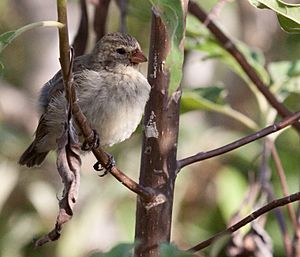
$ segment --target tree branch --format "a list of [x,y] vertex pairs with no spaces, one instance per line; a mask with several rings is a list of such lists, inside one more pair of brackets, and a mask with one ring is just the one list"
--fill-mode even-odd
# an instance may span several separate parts
[[200,152],[192,156],[182,159],[177,162],[178,171],[184,167],[193,163],[214,157],[228,152],[238,148],[256,140],[278,131],[296,122],[300,119],[300,111],[299,111],[288,117],[255,133],[249,135],[219,148],[206,152]]
[[61,70],[63,77],[64,82],[68,81],[69,70],[70,66],[70,51],[69,42],[68,29],[67,16],[67,12],[66,8],[67,0],[57,0],[57,7],[58,21],[64,24],[64,27],[59,29],[59,51],[60,57],[59,57],[61,65]]
[[[279,102],[269,89],[267,85],[265,85],[252,66],[250,65],[245,57],[239,50],[234,43],[234,42],[229,39],[224,33],[210,18],[198,5],[198,4],[190,0],[188,8],[189,12],[206,25],[206,26],[219,42],[223,47],[225,49],[230,53],[239,64],[249,78],[255,85],[257,88],[264,96],[271,105],[271,106],[277,110],[278,114],[284,118],[292,114],[283,104]],[[295,123],[293,126],[300,132],[300,123]]]
[[120,20],[119,31],[125,33],[127,32],[127,22],[126,24],[127,10],[128,0],[116,0],[116,2],[119,8],[120,12]]
[[[110,162],[108,155],[104,152],[100,145],[98,148],[91,150],[99,162],[103,167],[108,168],[109,172],[119,181],[130,190],[137,194],[146,202],[154,201],[156,195],[154,191],[144,187],[140,185],[127,176],[120,170],[114,166],[110,169],[107,166]],[[59,19],[65,26],[64,28],[59,30],[60,50],[60,59],[64,81],[68,81],[68,76],[70,64],[70,53],[68,33],[67,24],[67,15],[63,8],[60,8],[59,4],[65,4],[65,0],[58,0],[58,13]],[[76,92],[74,87],[70,87],[70,91],[72,103],[72,114],[74,119],[76,123],[80,129],[82,134],[88,142],[92,142],[94,133],[89,124],[89,123],[79,107],[77,100]]]
[[[263,151],[261,155],[261,162],[259,170],[259,180],[261,185],[261,189],[263,193],[267,196],[267,201],[272,202],[275,198],[275,194],[270,180],[271,178],[271,171],[269,165],[270,156],[271,152],[270,144],[268,144],[268,140],[264,140],[264,144]],[[290,257],[291,249],[291,240],[288,231],[285,219],[281,209],[275,209],[274,212],[276,219],[278,223],[282,238],[283,244],[285,251],[287,257]],[[288,194],[284,196],[288,196],[290,194]]]
[[95,3],[94,22],[94,30],[96,34],[96,42],[98,42],[105,34],[106,28],[106,24],[108,11],[109,5],[111,0],[96,0]]
[[86,0],[80,0],[80,4],[81,14],[80,24],[76,35],[73,43],[73,47],[75,51],[75,56],[79,56],[84,54],[85,52],[86,46],[87,46],[89,26],[88,25],[88,17]]
[[[269,140],[268,142],[270,145],[271,154],[275,164],[275,168],[279,177],[282,190],[284,196],[288,196],[289,194],[289,192],[286,178],[284,169],[274,142]],[[295,210],[294,210],[292,205],[288,204],[287,206],[288,210],[288,212],[292,225],[293,228],[295,229],[297,226],[296,215]]]
[[273,201],[255,211],[243,219],[232,226],[231,226],[225,230],[220,232],[208,239],[187,250],[188,251],[192,252],[196,252],[201,250],[207,247],[222,237],[226,236],[231,234],[252,221],[256,219],[260,216],[274,209],[285,205],[300,200],[300,192],[298,192],[285,197],[281,198],[273,200]]

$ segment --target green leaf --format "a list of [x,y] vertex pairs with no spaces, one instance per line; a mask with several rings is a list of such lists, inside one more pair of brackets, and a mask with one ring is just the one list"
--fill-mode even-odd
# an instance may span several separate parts
[[300,109],[300,93],[299,91],[297,92],[293,92],[288,95],[284,101],[285,102],[283,102],[286,107],[290,109],[288,110],[295,111],[299,111]]
[[[225,220],[229,220],[232,215],[238,210],[243,200],[244,195],[246,191],[247,186],[247,182],[241,172],[232,167],[224,167],[222,171],[218,175],[216,179],[217,197],[218,205]],[[230,199],[230,201],[227,200]]]
[[264,8],[272,10],[276,12],[281,28],[287,32],[292,33],[299,33],[300,31],[300,4],[292,4],[279,0],[248,0],[252,5],[258,8]]
[[184,43],[183,45],[184,37],[185,18],[183,6],[183,1],[177,0],[150,0],[154,7],[156,12],[160,15],[166,27],[169,39],[170,45],[170,50],[167,56],[165,65],[167,69],[170,73],[170,82],[169,87],[171,93],[175,91],[179,86],[181,82],[182,76],[182,69],[184,53]]
[[[220,60],[222,62],[238,75],[248,84],[252,83],[251,82],[248,77],[238,63],[232,56],[232,55],[225,50],[214,38],[209,37],[193,38],[190,37],[186,39],[186,45],[187,49],[198,50],[206,53],[208,58],[212,58]],[[265,70],[264,65],[265,62],[263,54],[260,51],[251,49],[246,45],[240,42],[235,42],[240,51],[243,53],[247,60],[253,67],[260,76],[264,83],[269,84],[270,79],[267,71]]]
[[133,251],[134,244],[130,244],[122,243],[124,244],[120,244],[112,248],[109,252],[105,253],[95,253],[90,256],[91,257],[132,257],[133,255],[132,251]]
[[181,250],[177,248],[177,246],[170,244],[165,243],[160,245],[160,253],[159,257],[191,257],[195,256],[196,257],[196,255],[194,255],[186,251]]
[[282,83],[287,81],[292,78],[299,77],[300,77],[300,61],[281,61],[279,62],[274,62],[269,64],[268,67],[269,73],[271,77],[273,85],[275,83]]
[[[186,45],[187,49],[198,50],[206,53],[208,58],[213,58],[218,60],[225,64],[225,65],[243,79],[256,98],[260,108],[263,110],[267,103],[266,100],[251,81],[248,76],[235,59],[235,58],[221,46],[219,44],[216,39],[213,38],[204,34],[203,33],[201,37],[197,36],[187,37],[186,41]],[[246,45],[238,41],[235,42],[236,45],[245,57],[250,65],[252,66],[265,84],[268,85],[270,84],[270,78],[268,73],[264,67],[265,61],[263,54],[260,51],[251,49]]]
[[252,120],[243,114],[231,108],[229,105],[225,104],[225,99],[226,93],[224,89],[219,87],[211,87],[207,88],[200,88],[192,90],[184,90],[182,95],[181,102],[181,109],[182,113],[197,110],[210,111],[223,114],[232,118],[240,122],[252,130],[257,130],[258,128],[257,124]]
[[264,8],[268,8],[258,0],[248,0],[252,5],[258,8],[263,9]]
[[299,93],[300,89],[300,61],[283,61],[279,62],[274,62],[269,64],[268,67],[269,72],[271,76],[272,82],[271,90],[279,97],[281,101],[282,101],[288,97],[291,93]]
[[4,33],[0,35],[0,53],[17,37],[21,35],[23,33],[34,28],[39,27],[56,27],[60,28],[63,27],[63,24],[55,21],[39,21],[41,22],[32,23],[22,27],[14,31],[9,31]]
[[[203,26],[203,24],[199,22],[199,21],[196,17],[191,15],[187,15],[186,22],[186,36],[191,37],[198,37],[200,36],[207,37],[211,34],[210,33],[207,28],[208,27]],[[185,43],[186,45],[186,42]]]

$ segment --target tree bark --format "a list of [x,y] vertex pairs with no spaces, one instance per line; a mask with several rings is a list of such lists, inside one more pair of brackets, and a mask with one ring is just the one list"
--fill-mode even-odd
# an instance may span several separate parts
[[135,256],[140,257],[153,257],[159,255],[159,244],[170,240],[174,189],[177,167],[177,163],[176,159],[179,121],[179,105],[181,93],[180,88],[170,96],[168,92],[169,78],[169,72],[164,65],[169,48],[169,43],[166,29],[158,13],[153,9],[149,60],[148,75],[148,80],[152,87],[149,100],[146,106],[144,121],[143,140],[140,179],[139,181],[142,186],[149,187],[158,191],[165,196],[164,202],[160,204],[150,206],[144,203],[139,196],[137,200],[136,224],[135,239],[138,244],[135,250]]

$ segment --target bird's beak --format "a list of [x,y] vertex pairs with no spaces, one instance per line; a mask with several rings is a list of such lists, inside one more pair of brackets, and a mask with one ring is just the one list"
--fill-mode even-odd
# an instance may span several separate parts
[[129,59],[130,59],[130,61],[134,64],[138,64],[144,62],[148,61],[147,60],[146,56],[144,54],[141,50],[137,49],[139,50],[136,50],[133,52],[132,53]]

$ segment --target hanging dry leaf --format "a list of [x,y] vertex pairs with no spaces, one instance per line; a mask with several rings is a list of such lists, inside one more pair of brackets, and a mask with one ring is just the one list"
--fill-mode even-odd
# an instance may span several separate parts
[[60,175],[62,179],[64,185],[63,196],[61,200],[59,200],[59,213],[57,217],[55,228],[45,236],[36,241],[35,245],[40,246],[48,242],[57,240],[60,236],[63,224],[67,222],[72,218],[73,214],[73,210],[75,205],[77,201],[79,188],[80,184],[80,171],[81,161],[79,153],[80,153],[80,150],[78,142],[78,137],[70,119],[70,121],[65,126],[64,132],[57,142],[58,147],[57,154],[57,168]]

